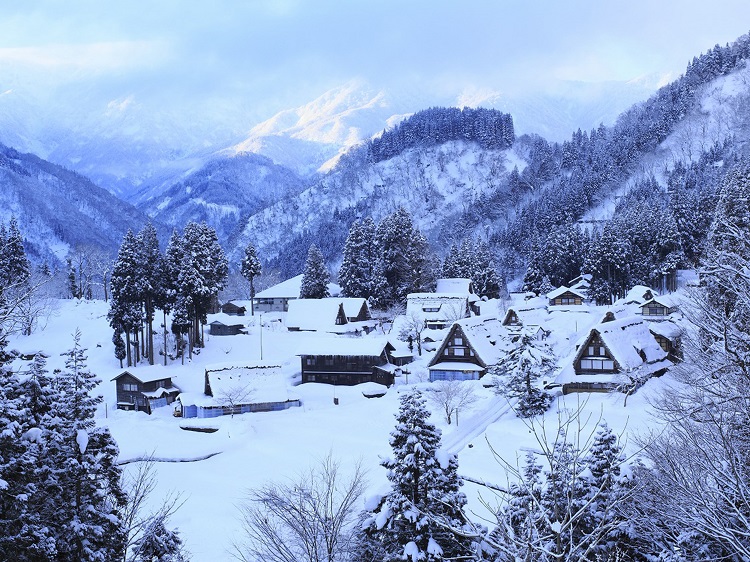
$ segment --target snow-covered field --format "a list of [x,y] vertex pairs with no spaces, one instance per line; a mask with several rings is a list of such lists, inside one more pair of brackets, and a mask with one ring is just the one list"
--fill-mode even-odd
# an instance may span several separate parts
[[[102,381],[99,391],[105,398],[98,414],[98,422],[109,427],[119,445],[121,462],[152,454],[157,460],[158,488],[150,500],[156,504],[171,492],[181,493],[185,503],[170,522],[178,528],[195,562],[233,560],[228,551],[240,528],[238,508],[249,489],[295,476],[329,453],[346,467],[360,461],[368,469],[369,493],[385,492],[389,485],[379,459],[391,453],[387,438],[393,428],[399,393],[413,384],[429,359],[429,353],[413,364],[409,385],[400,380],[383,398],[366,399],[359,388],[311,384],[295,386],[294,393],[302,400],[302,407],[279,412],[245,414],[208,420],[173,418],[171,406],[157,409],[153,415],[116,410],[115,384],[110,380],[123,371],[114,357],[106,302],[62,301],[44,327],[31,336],[13,338],[8,348],[29,354],[42,349],[48,356],[48,370],[64,366],[59,354],[72,346],[74,330],[81,330],[81,344],[88,349],[88,366]],[[521,463],[528,448],[538,448],[532,428],[514,415],[506,401],[475,382],[478,400],[469,410],[460,412],[459,425],[447,425],[437,410],[431,420],[442,429],[445,448],[459,455],[459,473],[469,479],[504,486],[508,477],[496,454],[512,464]],[[624,404],[622,395],[595,394],[560,397],[544,420],[544,431],[552,435],[557,432],[558,410],[579,409],[583,440],[601,419],[622,436],[630,453],[636,450],[633,434],[645,434],[654,422],[648,414],[648,400],[667,384],[668,376],[649,382]],[[257,325],[250,325],[247,335],[218,337],[206,335],[206,347],[183,365],[172,361],[167,367],[142,364],[133,370],[137,374],[150,369],[168,370],[175,384],[187,392],[203,392],[205,365],[235,361],[257,360],[260,356],[261,334]],[[319,335],[287,332],[278,324],[262,328],[263,359],[279,360],[290,387],[299,381],[299,358],[294,355],[301,342]],[[496,504],[491,489],[467,482],[464,487],[472,516],[478,519],[489,515],[480,498]],[[202,433],[180,429],[187,424],[218,428],[215,433]],[[17,359],[12,368],[23,369],[28,364]],[[415,383],[427,391],[430,383]],[[124,470],[133,470],[135,463],[127,463]],[[253,323],[252,317],[238,320]]]

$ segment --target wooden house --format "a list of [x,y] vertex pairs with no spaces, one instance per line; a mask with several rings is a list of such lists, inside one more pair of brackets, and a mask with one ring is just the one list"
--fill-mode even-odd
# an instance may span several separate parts
[[395,347],[386,340],[375,338],[330,337],[309,339],[297,353],[301,359],[302,383],[315,382],[338,385],[354,385],[366,382],[373,382],[389,386],[393,384],[398,365],[409,358],[402,355],[394,357]]
[[522,323],[517,312],[513,308],[509,308],[506,313],[502,323],[503,326],[513,326],[518,327],[522,326]]
[[442,380],[477,380],[486,374],[489,367],[496,364],[502,353],[507,351],[509,343],[505,337],[507,332],[496,318],[474,317],[458,321],[453,324],[443,342],[428,365],[431,382]]
[[279,364],[259,362],[246,362],[241,364],[233,363],[210,365],[206,367],[204,377],[204,395],[181,393],[178,398],[180,403],[180,415],[185,418],[212,418],[220,416],[258,412],[278,411],[300,406],[301,402],[289,390]]
[[657,296],[646,302],[640,306],[641,314],[645,317],[647,317],[652,320],[666,317],[674,313],[678,310],[678,306],[676,300],[668,295],[666,296]]
[[162,370],[149,369],[135,375],[126,370],[111,380],[116,381],[117,409],[143,411],[151,414],[153,408],[165,406],[171,404],[180,392],[180,389],[172,384],[171,376],[165,376]]
[[244,324],[226,324],[218,320],[215,320],[209,323],[209,334],[215,336],[228,336],[242,334],[246,333]]
[[237,316],[244,316],[247,310],[247,308],[240,303],[234,301],[230,301],[221,306],[221,312],[228,315]]
[[668,320],[661,322],[656,322],[649,324],[649,330],[662,349],[668,354],[668,358],[674,362],[680,361],[682,357],[681,346],[682,328],[673,322]]
[[457,320],[468,317],[470,313],[469,297],[465,294],[455,293],[412,293],[407,295],[407,303],[406,314],[407,318],[419,318],[426,329],[439,330],[446,328]]
[[290,302],[286,319],[286,326],[289,331],[318,331],[335,333],[358,332],[369,333],[377,324],[372,318],[366,299],[362,298],[328,298],[324,299],[297,299]]
[[585,293],[579,289],[574,289],[562,286],[546,295],[550,306],[568,306],[572,305],[577,306],[583,305],[586,299]]
[[639,306],[652,299],[658,296],[658,294],[655,290],[643,285],[636,285],[628,291],[622,301],[625,305],[633,304]]

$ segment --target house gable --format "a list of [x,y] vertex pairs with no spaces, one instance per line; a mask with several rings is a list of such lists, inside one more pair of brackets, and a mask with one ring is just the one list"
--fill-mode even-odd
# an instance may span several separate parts
[[503,326],[522,326],[522,323],[517,313],[513,308],[509,308],[502,323]]
[[574,367],[576,374],[616,373],[620,371],[620,366],[616,360],[614,354],[604,342],[600,332],[592,328],[586,340],[582,343],[574,360]]

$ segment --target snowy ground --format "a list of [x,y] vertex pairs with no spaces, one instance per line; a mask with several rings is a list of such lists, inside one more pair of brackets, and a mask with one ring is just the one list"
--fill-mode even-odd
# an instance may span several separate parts
[[[381,398],[366,399],[358,388],[310,384],[294,387],[304,406],[280,412],[247,414],[208,420],[183,420],[172,416],[172,407],[158,409],[153,415],[115,410],[115,386],[111,379],[123,371],[112,354],[111,331],[106,321],[107,306],[104,302],[62,301],[42,331],[11,340],[9,348],[28,354],[40,350],[47,352],[49,370],[63,366],[62,352],[71,347],[75,330],[80,328],[82,345],[88,349],[88,366],[103,381],[98,390],[106,399],[99,412],[98,422],[109,427],[120,446],[120,461],[151,455],[157,459],[158,488],[152,499],[156,504],[171,491],[181,493],[185,503],[171,521],[180,531],[195,562],[232,560],[228,551],[239,530],[238,508],[248,490],[272,480],[291,478],[330,452],[346,467],[360,460],[367,469],[370,494],[388,490],[385,470],[378,465],[381,457],[391,455],[388,440],[398,406],[398,393],[408,386],[403,381]],[[533,429],[515,417],[505,400],[475,382],[478,400],[468,411],[460,413],[459,425],[448,426],[437,410],[431,420],[443,430],[444,448],[459,455],[459,473],[472,480],[505,486],[508,478],[495,453],[513,465],[522,461],[526,450],[539,448]],[[557,410],[581,410],[582,435],[587,435],[603,419],[618,433],[622,433],[630,452],[636,450],[633,434],[645,434],[654,423],[648,413],[648,398],[661,390],[666,378],[648,383],[624,405],[622,395],[593,394],[561,396],[545,419],[544,430],[553,435],[557,430]],[[246,336],[206,337],[206,347],[189,362],[158,366],[139,365],[134,372],[165,368],[182,391],[203,392],[204,367],[213,363],[260,359],[261,334],[255,324]],[[314,334],[290,333],[279,327],[263,327],[263,358],[279,360],[290,385],[299,381],[299,359],[294,355],[297,345]],[[489,516],[480,497],[494,505],[497,501],[489,489],[467,481],[464,489],[469,499],[469,508],[477,519]],[[180,429],[187,424],[218,428],[215,433],[202,433]],[[412,368],[411,384],[429,357],[425,354]],[[17,360],[12,367],[22,369],[28,364]],[[429,390],[429,382],[416,384]],[[123,465],[131,471],[134,463]]]

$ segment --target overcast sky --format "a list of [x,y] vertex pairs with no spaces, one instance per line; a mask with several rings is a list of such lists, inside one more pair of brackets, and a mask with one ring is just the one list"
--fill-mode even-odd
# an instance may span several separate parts
[[650,0],[455,0],[410,1],[406,0],[285,0],[263,1],[213,0],[209,2],[175,0],[53,1],[17,2],[4,6],[0,30],[0,89],[23,83],[30,87],[75,81],[114,99],[125,95],[178,102],[208,100],[248,104],[262,117],[291,105],[307,102],[327,89],[354,78],[363,78],[375,86],[408,86],[444,93],[470,88],[521,90],[540,88],[557,80],[627,80],[650,74],[682,73],[689,59],[715,45],[730,42],[750,30],[750,2],[746,0],[658,1]]

